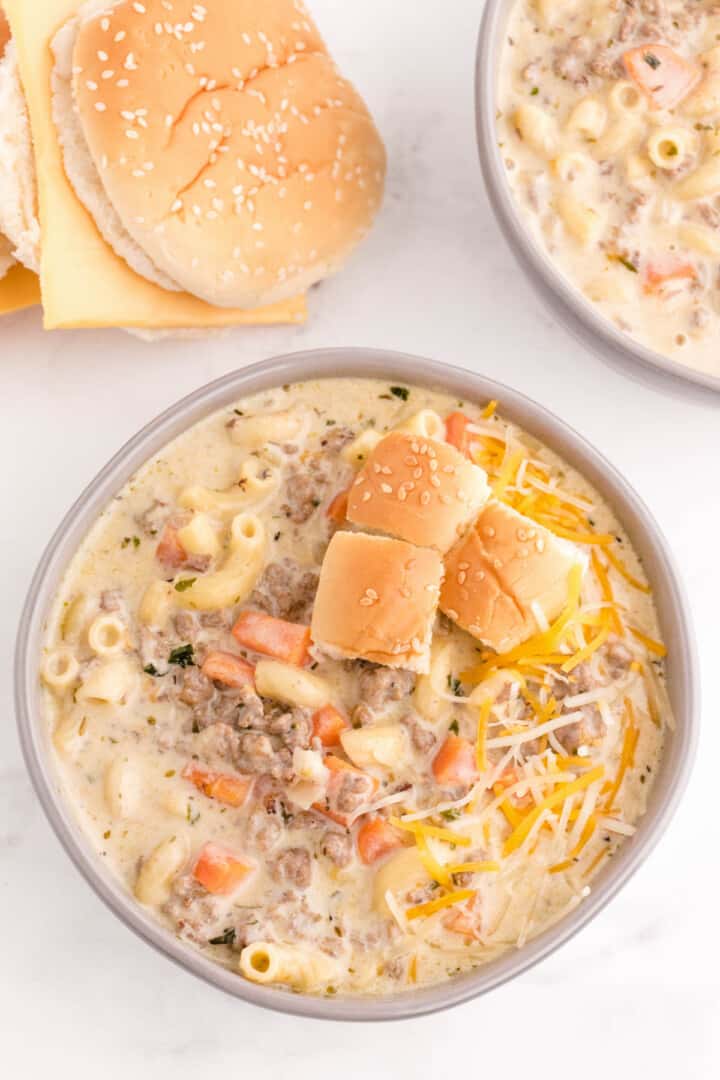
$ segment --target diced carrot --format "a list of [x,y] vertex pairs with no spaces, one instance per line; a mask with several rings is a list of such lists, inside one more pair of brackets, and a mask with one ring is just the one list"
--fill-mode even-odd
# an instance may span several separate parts
[[193,869],[193,876],[208,892],[219,895],[227,895],[235,891],[252,870],[252,866],[244,862],[229,850],[217,844],[210,842],[204,845],[199,854]]
[[368,794],[373,795],[379,787],[378,781],[373,777],[345,761],[333,755],[327,755],[324,759],[323,763],[330,773],[326,794],[325,801],[313,804],[313,809],[341,825],[348,826],[351,815],[337,810],[333,808],[337,796],[348,773],[364,779],[368,787]]
[[357,834],[357,843],[360,859],[365,865],[370,865],[390,852],[403,845],[403,839],[399,831],[383,818],[377,817],[368,820],[362,825]]
[[252,784],[252,780],[244,777],[214,772],[206,769],[195,762],[190,762],[182,772],[182,776],[193,783],[195,787],[209,797],[230,806],[239,807],[245,803]]
[[658,293],[666,282],[673,280],[695,279],[697,275],[695,268],[691,263],[676,256],[668,254],[662,257],[656,257],[646,265],[644,276],[644,291],[649,294]]
[[457,735],[451,733],[447,737],[434,759],[432,765],[432,771],[438,783],[449,786],[473,782],[477,775],[475,755],[475,747],[467,740]]
[[624,66],[629,76],[649,99],[653,106],[660,109],[672,109],[682,101],[696,85],[702,76],[702,70],[698,64],[685,58],[670,47],[656,42],[628,50],[623,55]]
[[254,667],[243,658],[224,651],[212,651],[207,654],[201,668],[201,673],[208,678],[229,687],[238,688],[245,686],[254,687]]
[[479,896],[476,892],[463,906],[453,909],[445,918],[443,922],[444,927],[452,932],[457,933],[469,938],[479,939],[477,922],[473,915]]
[[349,725],[345,717],[332,705],[326,705],[315,712],[312,718],[313,728],[313,737],[318,738],[324,747],[330,747],[338,745],[341,732],[347,729]]
[[446,419],[446,441],[455,447],[462,453],[469,457],[469,435],[467,430],[467,426],[470,421],[466,414],[457,411],[450,414]]
[[173,525],[166,524],[161,535],[156,551],[156,557],[163,565],[169,568],[179,568],[187,561],[187,553],[178,538],[178,531]]
[[326,512],[326,517],[339,525],[345,522],[347,515],[349,492],[349,488],[338,493],[332,500],[328,506]]
[[311,639],[309,627],[273,617],[261,612],[248,610],[241,613],[232,631],[234,636],[241,646],[282,661],[300,666],[306,663]]

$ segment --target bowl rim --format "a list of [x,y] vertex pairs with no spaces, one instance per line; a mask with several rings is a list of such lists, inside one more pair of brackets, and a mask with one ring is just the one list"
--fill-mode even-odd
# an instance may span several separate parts
[[[184,969],[240,999],[284,1013],[316,1019],[371,1021],[417,1017],[468,1001],[524,972],[572,937],[604,907],[650,853],[664,831],[687,784],[697,743],[699,688],[696,650],[688,606],[671,551],[648,508],[615,468],[574,429],[545,408],[511,387],[461,368],[407,354],[374,349],[334,348],[287,354],[232,372],[190,393],[149,422],[112,457],[65,514],[42,555],[30,585],[20,621],[15,654],[15,708],[22,751],[34,787],[47,818],[66,853],[95,893],[129,929]],[[609,499],[644,561],[664,613],[663,631],[672,630],[673,642],[668,670],[677,726],[651,792],[651,803],[636,832],[594,881],[592,893],[570,913],[515,952],[509,950],[486,965],[441,984],[388,997],[314,997],[252,984],[178,940],[171,932],[153,919],[109,872],[90,845],[61,790],[59,772],[53,764],[39,704],[38,664],[46,616],[65,569],[102,510],[144,462],[193,424],[243,396],[293,382],[336,377],[396,380],[422,388],[436,388],[472,400],[499,399],[503,413],[563,456]]]
[[720,392],[720,377],[694,369],[638,342],[620,330],[579,292],[534,239],[524,224],[506,177],[497,141],[496,119],[497,73],[501,55],[499,40],[512,6],[519,0],[486,0],[477,41],[475,69],[475,124],[481,170],[491,205],[502,232],[520,267],[546,305],[568,332],[597,354],[621,367],[628,359],[667,381],[672,380]]

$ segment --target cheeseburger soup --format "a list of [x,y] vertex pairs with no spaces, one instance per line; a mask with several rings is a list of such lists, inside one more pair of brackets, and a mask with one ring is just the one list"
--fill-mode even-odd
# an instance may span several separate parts
[[502,416],[502,403],[461,401],[421,389],[362,380],[325,380],[289,386],[247,398],[195,425],[144,466],[105,510],[70,566],[48,623],[42,669],[49,726],[63,786],[91,842],[130,894],[178,937],[245,979],[316,993],[386,994],[444,980],[524,943],[580,904],[645,810],[670,713],[664,690],[663,647],[644,571],[613,512],[579,474]]
[[517,0],[510,15],[500,67],[498,134],[508,178],[529,228],[567,278],[621,329],[643,344],[706,373],[720,374],[720,7],[713,0]]

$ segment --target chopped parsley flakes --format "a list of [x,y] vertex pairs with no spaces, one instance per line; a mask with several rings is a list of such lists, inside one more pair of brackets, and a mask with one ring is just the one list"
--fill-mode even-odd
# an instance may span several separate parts
[[172,650],[168,658],[168,662],[184,668],[195,665],[194,656],[194,649],[193,644],[189,643]]
[[191,588],[197,579],[195,577],[183,579],[175,583],[174,587],[175,591],[181,593],[186,591]]
[[409,388],[401,386],[391,386],[390,391],[392,395],[399,398],[404,401],[408,400],[410,392]]

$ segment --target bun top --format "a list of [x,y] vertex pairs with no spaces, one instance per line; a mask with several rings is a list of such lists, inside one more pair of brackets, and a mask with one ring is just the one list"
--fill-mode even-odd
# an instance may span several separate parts
[[313,641],[334,657],[361,658],[391,667],[398,667],[423,673],[429,670],[430,644],[442,573],[441,559],[436,552],[393,539],[343,531],[334,535],[325,554],[313,614],[311,631]]
[[347,518],[355,524],[393,535],[420,546],[433,547],[442,552],[449,549],[488,498],[489,490],[485,472],[469,461],[450,444],[411,434],[393,432],[380,441],[370,454],[349,492]]
[[473,527],[448,554],[445,564],[446,575],[441,593],[440,608],[450,618],[475,637],[498,652],[506,652],[545,628],[544,621],[550,622],[558,616],[567,602],[569,573],[578,564],[585,570],[588,561],[579,549],[504,504],[492,501],[484,508]]
[[385,150],[362,99],[339,75],[312,20],[299,0],[203,0],[141,0],[125,0],[98,11],[96,3],[78,17],[73,55],[73,91],[84,136],[109,198],[127,231],[166,275],[190,292],[217,306],[254,307],[296,295],[336,268],[367,231],[381,203],[385,171]]

